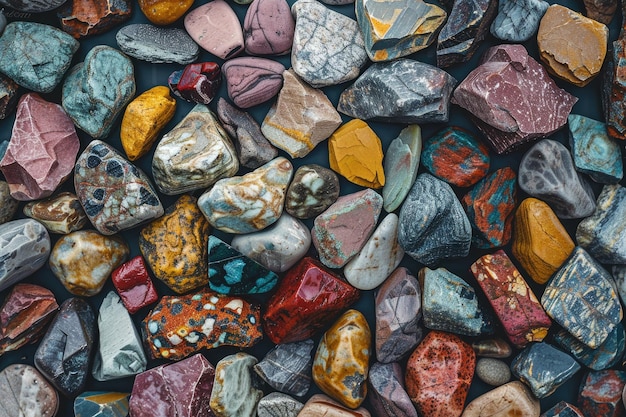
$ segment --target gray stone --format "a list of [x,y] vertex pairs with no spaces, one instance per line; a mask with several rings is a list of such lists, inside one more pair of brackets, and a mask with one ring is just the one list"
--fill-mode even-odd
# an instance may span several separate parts
[[118,45],[122,51],[131,57],[152,63],[176,63],[184,65],[194,62],[198,57],[200,49],[199,47],[184,30],[178,28],[158,27],[148,24],[132,24],[123,27],[116,33],[116,40]]
[[364,46],[364,39],[356,21],[344,15],[330,9],[315,0],[299,0],[292,5],[292,13],[296,19],[296,23],[291,55],[292,66],[294,71],[304,80],[315,88],[339,84],[356,78],[368,59]]
[[57,28],[39,23],[18,21],[8,24],[3,34],[0,38],[0,71],[23,87],[38,92],[49,93],[57,86],[70,66],[73,54],[79,49],[79,43],[73,37]]
[[273,392],[261,399],[258,404],[257,411],[258,417],[296,417],[304,405],[304,404],[283,393]]
[[251,369],[257,362],[256,358],[246,353],[241,352],[236,354],[226,356],[218,362],[215,368],[215,378],[210,400],[210,405],[211,409],[217,417],[254,417],[258,403],[263,396],[263,392],[255,387],[255,376]]
[[[449,117],[449,109],[450,97],[457,81],[445,71],[431,65],[408,59],[398,59],[393,61],[384,63],[374,63],[349,87],[343,91],[340,97],[337,109],[348,116],[359,119],[398,123],[424,123],[447,122]],[[408,84],[405,80],[412,80]]]
[[515,42],[524,42],[528,40],[537,32],[540,21],[549,6],[548,2],[541,0],[499,0],[498,13],[492,23],[490,28],[491,34],[495,37],[506,41]]
[[404,387],[404,377],[402,369],[399,363],[393,363],[384,364],[375,363],[371,366],[368,375],[368,396],[375,416],[380,417],[418,417],[417,412],[411,400]]
[[384,170],[386,181],[383,187],[382,192],[384,203],[384,209],[390,213],[396,210],[402,203],[408,194],[417,176],[419,166],[422,147],[422,139],[420,125],[410,125],[402,130],[397,138],[392,141],[385,153],[384,162]]
[[2,405],[0,408],[0,417],[53,417],[57,414],[59,403],[59,399],[58,394],[52,385],[32,366],[23,364],[12,364],[3,369],[0,373],[0,394],[2,397]]
[[117,294],[111,290],[104,299],[100,307],[98,319],[99,339],[98,350],[94,360],[94,366],[92,372],[93,377],[99,381],[104,381],[133,376],[146,370],[147,360],[142,347],[141,339],[128,312]]
[[68,0],[0,0],[0,5],[8,6],[20,12],[30,12],[37,13],[46,12],[54,9],[60,6]]
[[32,219],[20,219],[0,224],[0,291],[1,291],[34,273],[45,264],[50,253],[51,243],[47,229],[40,223]]
[[285,203],[285,210],[291,215],[300,219],[306,219],[314,217],[320,214],[336,201],[340,193],[340,187],[339,180],[335,172],[325,167],[315,164],[300,166],[296,171],[293,179],[288,188]]
[[11,220],[17,211],[19,203],[10,194],[9,184],[5,181],[0,181],[0,224],[5,223]]
[[505,384],[511,380],[511,372],[509,366],[506,362],[492,358],[480,358],[476,363],[476,368],[475,372],[479,379],[485,383],[492,386],[500,386]]
[[315,344],[311,338],[303,341],[276,345],[259,363],[254,366],[255,372],[269,385],[274,389],[286,393],[300,397],[304,396],[308,392],[311,382],[311,371],[313,359],[312,352]]

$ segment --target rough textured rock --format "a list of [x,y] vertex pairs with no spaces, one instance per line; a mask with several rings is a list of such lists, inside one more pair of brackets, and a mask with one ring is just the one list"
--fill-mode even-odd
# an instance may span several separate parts
[[128,312],[133,314],[158,300],[158,294],[148,273],[143,257],[138,255],[114,270],[111,275],[112,282]]
[[619,364],[621,361],[626,348],[625,341],[626,336],[624,328],[620,322],[608,336],[606,340],[597,349],[592,349],[574,337],[565,330],[558,331],[554,336],[554,341],[565,350],[571,354],[575,359],[588,368],[595,370],[604,370]]
[[57,413],[59,405],[59,399],[58,394],[54,387],[32,366],[23,364],[11,364],[3,369],[0,373],[0,393],[3,397],[1,416],[8,417],[25,415],[24,410],[32,415],[40,417],[54,417]]
[[187,32],[195,42],[197,42],[203,49],[220,58],[226,60],[234,57],[244,51],[244,41],[242,29],[237,16],[229,4],[223,0],[216,0],[202,5],[194,9],[185,16],[184,21],[184,25]]
[[617,370],[607,370],[605,371],[590,371],[583,379],[580,386],[577,404],[583,416],[600,415],[598,416],[616,417],[624,414],[624,405],[620,398],[626,384],[626,372]]
[[79,395],[74,401],[74,413],[76,417],[83,417],[87,416],[100,417],[124,417],[128,416],[129,406],[128,400],[129,394],[127,393],[97,391],[88,391]]
[[168,76],[168,84],[174,95],[190,102],[201,104],[209,104],[215,97],[221,84],[221,71],[219,65],[214,62],[204,62],[200,63],[195,63],[187,65],[184,69],[175,71]]
[[387,148],[383,162],[383,171],[385,174],[385,184],[383,187],[382,192],[384,203],[383,207],[389,213],[393,212],[401,205],[408,194],[412,185],[416,178],[420,161],[420,156],[422,145],[421,128],[417,125],[409,125],[400,132],[399,136],[392,141]]
[[610,49],[611,53],[607,58],[602,81],[602,103],[604,119],[607,124],[607,129],[610,137],[620,140],[626,139],[626,110],[623,105],[623,102],[626,92],[625,84],[626,78],[623,73],[624,60],[626,57],[626,29],[622,27],[617,39],[613,41]]
[[184,15],[194,2],[193,0],[138,0],[139,6],[144,15],[153,23],[159,25],[168,25],[173,23]]
[[543,413],[542,413],[541,417],[583,417],[582,412],[575,406],[564,401],[559,401],[556,405]]
[[176,63],[184,65],[194,62],[198,57],[200,50],[198,46],[187,34],[184,30],[177,28],[170,28],[156,27],[149,24],[132,24],[123,27],[116,33],[116,40],[118,45],[122,51],[131,57],[152,63]]
[[487,384],[494,386],[500,386],[509,382],[511,378],[511,372],[508,364],[505,362],[498,359],[490,358],[482,358],[477,361],[475,373],[479,379]]
[[249,5],[244,19],[243,28],[246,52],[251,55],[282,55],[288,53],[292,46],[295,27],[295,20],[291,13],[290,6],[286,0],[255,0]]
[[88,221],[88,219],[76,195],[69,192],[63,192],[54,196],[41,200],[27,203],[24,207],[23,211],[25,215],[34,219],[41,223],[52,233],[67,234],[82,229]]
[[538,30],[540,20],[549,6],[548,2],[541,0],[501,0],[498,4],[498,13],[491,24],[490,31],[493,36],[505,41],[516,42],[524,42],[530,39]]
[[370,368],[368,375],[368,391],[370,403],[375,415],[382,417],[417,417],[417,412],[404,388],[404,378],[403,371],[399,363],[394,363],[384,364],[378,363],[374,363]]
[[588,17],[606,25],[608,25],[612,20],[616,10],[618,6],[618,1],[614,0],[582,0],[585,7],[587,17]]
[[315,164],[309,164],[305,165],[301,165],[296,171],[287,191],[285,202],[285,211],[296,218],[303,219],[313,218],[320,214],[336,201],[339,196],[340,190],[339,180],[336,174],[331,170],[325,167]]
[[462,417],[505,417],[515,415],[530,417],[540,417],[540,402],[532,393],[529,388],[519,381],[513,381],[480,395],[469,403],[463,412]]
[[248,417],[254,417],[256,413],[257,404],[263,396],[263,392],[255,387],[254,375],[251,368],[257,363],[257,359],[246,353],[240,352],[225,357],[218,362],[215,369],[215,379],[213,389],[211,393],[210,403],[211,409],[217,417],[229,417],[233,416]]
[[313,361],[312,351],[315,345],[312,339],[307,339],[303,341],[276,345],[272,350],[270,350],[262,360],[254,366],[254,371],[269,385],[273,388],[282,392],[300,397],[305,396],[309,389],[312,377],[311,374],[311,369]]
[[273,392],[263,397],[259,402],[257,408],[257,413],[258,417],[296,417],[304,405],[300,402],[294,399],[288,395],[276,392]]
[[[18,95],[18,91],[19,85],[14,81],[10,78],[0,74],[0,120],[5,118],[13,112],[17,103]],[[2,33],[2,29],[0,29],[0,36]]]
[[60,20],[61,28],[66,32],[77,38],[100,34],[106,32],[130,19],[132,9],[130,0],[67,0],[62,7],[57,10],[57,15]]
[[271,99],[280,91],[283,84],[283,74],[285,67],[279,62],[269,59],[253,57],[242,57],[229,60],[221,67],[226,81],[228,95],[235,105],[241,108],[249,108],[265,102]]

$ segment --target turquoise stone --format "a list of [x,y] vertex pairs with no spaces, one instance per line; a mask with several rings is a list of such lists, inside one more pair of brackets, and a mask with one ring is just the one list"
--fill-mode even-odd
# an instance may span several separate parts
[[607,184],[613,184],[619,182],[623,176],[623,166],[620,148],[616,141],[609,137],[606,126],[604,123],[579,115],[571,114],[567,117],[570,135],[570,146],[576,170],[587,174],[596,182]]
[[7,25],[4,33],[0,38],[0,71],[23,87],[40,93],[49,93],[57,86],[71,65],[72,57],[79,47],[79,42],[68,34],[52,26],[31,22],[14,22]]
[[208,246],[209,266],[209,287],[216,292],[224,294],[255,294],[268,292],[274,288],[278,281],[278,276],[274,273],[255,261],[245,256],[220,239],[214,236],[209,236]]
[[92,391],[94,392],[85,392],[79,395],[74,401],[74,411],[75,417],[127,417],[129,410],[129,394],[114,392]]
[[408,126],[401,131],[398,137],[391,142],[385,154],[384,161],[384,171],[386,179],[382,192],[383,198],[383,206],[386,211],[390,213],[397,209],[402,203],[408,194],[416,178],[419,166],[422,143],[421,129],[419,125],[413,124]]
[[608,336],[604,343],[596,349],[592,349],[579,341],[565,330],[561,330],[554,335],[554,341],[578,360],[582,364],[594,370],[603,370],[617,365],[620,361],[624,353],[625,347],[625,330],[620,322]]

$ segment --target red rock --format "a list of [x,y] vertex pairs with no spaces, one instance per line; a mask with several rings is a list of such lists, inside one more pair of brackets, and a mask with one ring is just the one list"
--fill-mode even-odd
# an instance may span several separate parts
[[205,104],[209,104],[216,95],[221,83],[221,71],[219,65],[213,62],[204,62],[187,65],[183,70],[176,71],[169,76],[168,83],[170,88],[175,95],[187,101]]
[[265,332],[273,343],[277,344],[301,341],[311,337],[322,330],[359,298],[361,292],[332,273],[317,261],[306,256],[301,261],[288,271],[281,281],[276,292],[269,301],[267,309],[263,317],[263,324]]
[[68,0],[57,12],[61,22],[61,29],[76,38],[103,33],[131,18],[131,0]]
[[626,384],[626,372],[614,370],[605,370],[601,371],[590,371],[582,381],[579,393],[577,405],[584,416],[603,417],[623,417],[626,413],[622,398],[622,392],[625,388]]
[[407,393],[415,405],[420,415],[431,417],[459,417],[463,411],[465,402],[475,369],[475,354],[471,346],[463,341],[456,335],[438,331],[431,331],[415,350],[408,359],[405,380]]
[[0,162],[0,169],[3,173],[9,185],[12,197],[17,200],[26,201],[40,199],[50,196],[62,182],[66,180],[73,170],[80,144],[74,125],[61,106],[44,100],[37,93],[28,93],[21,97],[19,102],[15,121],[10,142],[4,158]]
[[111,273],[112,281],[126,309],[132,314],[153,303],[158,300],[158,294],[148,273],[143,257],[140,254],[120,266]]

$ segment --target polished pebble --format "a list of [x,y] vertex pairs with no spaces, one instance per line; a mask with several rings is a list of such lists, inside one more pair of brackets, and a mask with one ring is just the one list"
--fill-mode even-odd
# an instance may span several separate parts
[[300,397],[303,397],[309,390],[312,378],[311,371],[313,360],[313,349],[315,344],[312,339],[307,339],[302,341],[290,343],[278,344],[267,353],[263,359],[254,366],[254,371],[269,385],[276,390],[281,392]]
[[420,160],[420,156],[422,148],[422,140],[421,129],[419,125],[414,124],[408,126],[401,131],[397,138],[392,141],[386,151],[383,162],[383,171],[385,174],[385,184],[383,185],[382,192],[384,202],[383,207],[389,214],[399,208],[410,191],[411,187],[417,176]]
[[176,63],[184,65],[189,64],[197,60],[199,53],[199,47],[187,34],[184,30],[177,28],[168,28],[156,27],[149,24],[133,24],[122,27],[116,34],[116,41],[122,51],[131,57],[152,63]]
[[111,275],[112,282],[128,312],[132,314],[149,305],[156,302],[159,298],[155,287],[149,275],[142,255],[137,255],[114,270]]
[[177,70],[171,73],[168,79],[168,84],[174,95],[187,101],[205,105],[210,103],[217,94],[222,81],[220,66],[214,62],[203,62],[201,63],[193,63],[186,66],[181,70]]
[[186,30],[193,40],[197,42],[202,48],[214,55],[224,60],[235,57],[244,51],[244,39],[242,29],[236,14],[228,3],[223,0],[217,0],[199,6],[187,14],[184,19],[184,25]]
[[541,414],[541,417],[584,417],[581,411],[575,406],[564,401],[559,401],[556,405],[548,410]]
[[474,350],[477,356],[492,358],[507,358],[511,356],[512,352],[512,348],[507,342],[500,338],[492,338],[486,339],[478,340],[472,343],[472,347]]
[[243,24],[243,29],[246,52],[251,55],[283,55],[290,51],[292,46],[295,27],[295,20],[291,13],[289,3],[285,0],[256,0],[251,2],[246,13]]
[[283,74],[285,67],[280,63],[270,59],[254,57],[241,57],[228,60],[222,67],[222,71],[224,75],[227,88],[228,95],[235,105],[242,109],[246,109],[268,101],[278,94],[283,84]]
[[33,416],[44,417],[54,417],[57,413],[59,406],[59,395],[55,389],[40,373],[37,369],[29,365],[21,364],[12,364],[5,367],[0,373],[0,394],[3,398],[2,402],[3,412],[6,417],[24,416],[24,409]]
[[215,379],[212,392],[211,393],[210,404],[211,409],[217,417],[255,417],[257,405],[263,396],[263,392],[255,387],[254,374],[251,368],[258,362],[255,357],[246,353],[240,352],[235,354],[224,357],[216,364],[215,371]]
[[529,388],[519,381],[513,381],[482,394],[470,402],[463,412],[462,417],[507,417],[511,416],[540,417],[540,402],[532,393]]
[[285,202],[285,211],[291,215],[299,219],[307,219],[315,217],[323,212],[336,201],[340,193],[340,186],[338,177],[333,171],[325,167],[314,164],[300,166],[296,171],[287,191]]
[[489,358],[480,358],[476,364],[476,376],[485,383],[492,386],[500,386],[509,382],[511,378],[511,372],[507,363],[497,359]]
[[302,403],[285,394],[276,392],[273,392],[260,399],[257,408],[257,417],[296,417],[305,404]]
[[417,412],[404,388],[404,377],[402,368],[400,364],[395,362],[386,364],[376,363],[372,364],[368,373],[368,390],[369,400],[375,414],[379,417],[418,417]]
[[298,415],[298,417],[318,417],[321,415],[327,417],[371,417],[371,414],[364,407],[360,407],[355,410],[345,407],[338,402],[323,394],[315,394],[306,402],[303,408]]
[[128,401],[129,397],[128,393],[97,391],[86,391],[74,399],[74,411],[75,417],[125,417],[128,415],[129,407]]
[[145,16],[153,23],[159,25],[168,25],[173,23],[182,17],[187,12],[194,2],[193,0],[138,0],[140,9]]
[[67,234],[81,229],[87,224],[88,219],[76,195],[69,192],[62,192],[46,199],[30,202],[24,206],[23,211],[25,215],[38,221],[44,225],[50,233]]
[[570,334],[565,330],[560,330],[554,334],[553,341],[570,354],[583,365],[593,370],[603,370],[613,367],[621,362],[626,347],[625,343],[626,335],[623,325],[619,322],[603,343],[598,348],[594,349],[590,348]]

